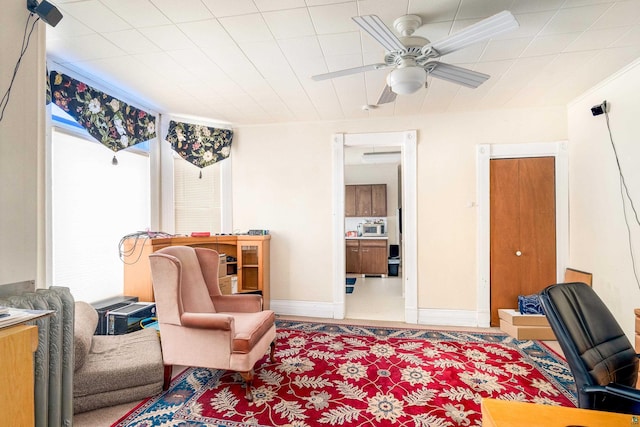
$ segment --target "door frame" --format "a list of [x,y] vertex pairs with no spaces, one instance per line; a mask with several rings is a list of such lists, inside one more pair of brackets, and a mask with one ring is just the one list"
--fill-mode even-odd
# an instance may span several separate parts
[[569,252],[569,211],[568,146],[567,141],[545,143],[503,144],[479,144],[476,151],[477,165],[478,220],[477,259],[478,270],[477,293],[477,314],[479,327],[490,327],[490,160],[505,158],[549,157],[555,157],[556,247],[556,282],[562,282],[564,275],[564,271],[567,265]]
[[334,256],[333,297],[333,318],[338,319],[344,319],[345,315],[345,236],[344,151],[344,146],[395,146],[401,149],[403,235],[402,250],[403,257],[402,276],[405,301],[405,317],[404,322],[418,324],[417,289],[417,154],[416,150],[417,138],[417,130],[409,130],[401,132],[350,134],[339,133],[333,135],[333,249]]

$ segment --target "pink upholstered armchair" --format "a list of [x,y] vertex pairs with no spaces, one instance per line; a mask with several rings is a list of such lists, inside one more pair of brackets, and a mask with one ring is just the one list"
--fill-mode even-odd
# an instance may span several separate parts
[[262,295],[222,295],[218,285],[219,253],[211,249],[182,246],[169,246],[149,255],[161,340],[164,364],[202,367],[238,371],[246,382],[246,399],[252,400],[251,388],[255,363],[262,358],[270,348],[270,360],[274,361],[276,329],[274,311],[262,309]]

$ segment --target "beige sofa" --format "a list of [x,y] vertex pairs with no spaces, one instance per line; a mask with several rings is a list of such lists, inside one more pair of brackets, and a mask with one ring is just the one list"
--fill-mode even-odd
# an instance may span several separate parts
[[75,360],[73,386],[73,405],[74,413],[78,413],[143,399],[162,392],[164,376],[163,360],[158,335],[155,329],[145,329],[123,335],[94,335],[98,321],[98,312],[89,304],[78,301],[75,305],[74,343]]

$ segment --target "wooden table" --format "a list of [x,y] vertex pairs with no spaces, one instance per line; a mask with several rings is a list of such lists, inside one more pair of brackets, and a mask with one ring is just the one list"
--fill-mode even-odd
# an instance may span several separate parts
[[491,399],[483,399],[481,404],[482,412],[482,427],[567,427],[571,426],[590,427],[631,427],[640,426],[640,417],[624,414],[565,407],[554,406],[520,402]]

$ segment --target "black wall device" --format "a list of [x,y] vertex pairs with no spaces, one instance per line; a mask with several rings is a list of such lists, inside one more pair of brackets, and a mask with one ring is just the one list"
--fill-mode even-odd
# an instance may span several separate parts
[[63,16],[56,6],[52,4],[45,0],[38,4],[37,0],[27,0],[27,9],[32,12],[37,14],[45,23],[54,27],[59,23]]
[[591,110],[593,116],[597,116],[607,112],[607,101],[605,100],[600,104],[592,107]]

